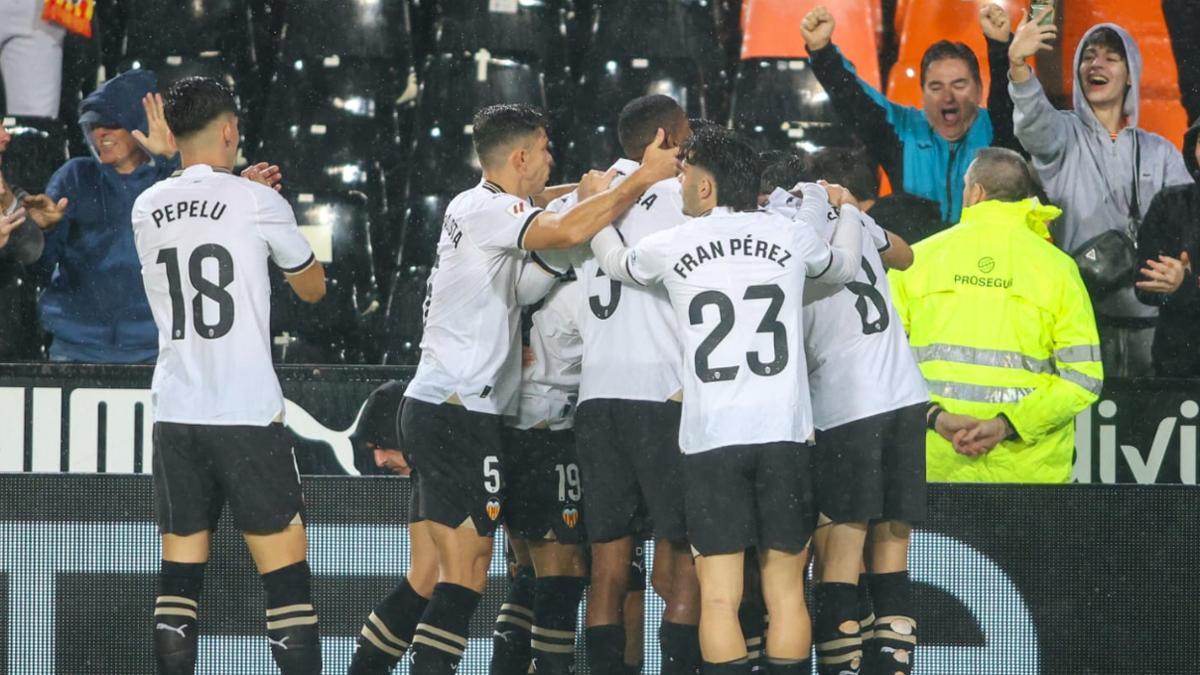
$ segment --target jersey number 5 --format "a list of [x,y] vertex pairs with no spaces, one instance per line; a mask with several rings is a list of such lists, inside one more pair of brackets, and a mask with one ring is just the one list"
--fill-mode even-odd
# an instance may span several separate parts
[[[718,291],[710,290],[696,294],[689,306],[689,319],[692,326],[703,324],[705,307],[712,305],[718,309],[718,323],[697,348],[694,359],[696,374],[704,383],[733,380],[741,366],[710,367],[709,357],[719,344],[733,330],[735,318],[734,306],[728,295]],[[757,329],[757,333],[770,333],[773,338],[773,359],[764,363],[759,351],[746,353],[747,363],[752,373],[761,376],[775,376],[786,367],[789,359],[786,327],[777,319],[785,298],[784,292],[777,284],[749,286],[743,296],[744,300],[770,300],[769,305]]]
[[[232,257],[228,250],[217,244],[205,244],[195,248],[188,260],[188,276],[190,284],[196,292],[192,299],[193,325],[197,334],[205,339],[217,339],[227,334],[232,327],[234,319],[234,299],[226,289],[233,282],[234,270]],[[184,340],[186,318],[181,275],[177,248],[161,249],[156,262],[165,265],[172,308],[172,319],[171,336],[173,340]],[[213,282],[203,276],[204,261],[210,258],[217,262],[217,283]],[[205,298],[217,305],[217,317],[214,323],[206,322],[204,312]]]

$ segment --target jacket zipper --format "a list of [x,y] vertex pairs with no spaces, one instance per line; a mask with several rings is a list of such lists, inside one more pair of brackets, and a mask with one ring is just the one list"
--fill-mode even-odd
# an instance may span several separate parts
[[952,184],[953,172],[957,153],[961,144],[961,140],[951,142],[949,161],[947,166],[946,179],[946,209],[945,220],[948,224],[952,215],[953,201]]

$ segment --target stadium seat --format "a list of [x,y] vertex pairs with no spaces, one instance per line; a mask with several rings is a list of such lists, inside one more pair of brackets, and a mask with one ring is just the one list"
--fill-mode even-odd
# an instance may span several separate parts
[[420,342],[423,331],[423,314],[429,268],[421,266],[402,267],[396,274],[392,283],[380,333],[383,348],[382,363],[386,365],[416,365],[420,355]]
[[470,58],[442,55],[430,60],[423,77],[417,105],[413,159],[411,163],[410,190],[412,194],[456,193],[478,181],[480,169],[472,144],[471,123],[475,111],[488,105],[500,103],[526,103],[545,108],[544,76],[536,66],[494,57],[483,51]]
[[1143,98],[1162,99],[1179,99],[1179,75],[1160,1],[1151,1],[1120,3],[1103,0],[1072,0],[1062,7],[1060,51],[1062,57],[1063,91],[1072,92],[1076,69],[1073,60],[1076,46],[1088,29],[1099,23],[1116,23],[1133,35],[1141,52],[1144,66],[1140,84],[1140,93]]
[[703,93],[705,89],[701,68],[690,58],[636,58],[624,57],[601,61],[589,61],[579,81],[574,125],[570,132],[566,151],[555,154],[563,162],[566,180],[576,180],[587,169],[608,167],[621,153],[615,124],[621,110],[630,99],[649,94],[665,94],[679,102],[689,117],[706,117],[707,106]]
[[206,53],[222,54],[229,62],[240,65],[251,62],[252,48],[250,3],[246,0],[128,0],[124,57],[156,61],[172,55],[197,56]]
[[52,119],[27,117],[3,117],[2,125],[13,136],[4,157],[3,171],[6,180],[11,184],[19,186],[32,193],[43,193],[51,176],[68,158],[68,133],[63,123]]
[[845,56],[854,64],[860,78],[877,88],[881,86],[879,63],[879,27],[877,22],[878,2],[826,2],[822,0],[747,0],[744,6],[744,31],[741,54],[742,60],[765,59],[795,59],[808,57],[800,30],[801,23],[806,14],[818,5],[824,5],[834,16],[836,23],[834,42]]
[[285,8],[285,29],[280,41],[280,50],[285,62],[297,57],[337,55],[343,57],[356,57],[394,60],[397,70],[404,71],[413,64],[412,37],[408,2],[353,1],[333,2],[326,0],[289,0],[282,4]]
[[830,146],[840,147],[852,145],[855,141],[851,132],[841,124],[826,93],[817,80],[806,59],[752,59],[741,62],[735,85],[731,119],[733,127],[755,140],[760,150],[785,149],[790,146],[811,152]]
[[[960,0],[923,0],[920,4],[921,15],[919,20],[903,22],[903,28],[899,33],[899,51],[896,64],[891,69],[886,93],[890,100],[907,105],[922,106],[923,96],[920,81],[920,64],[925,51],[932,44],[943,39],[967,44],[975,53],[980,63],[985,106],[990,78],[988,68],[986,39],[979,24],[979,4]],[[1015,27],[1026,4],[1020,0],[991,0],[1008,11]],[[835,36],[841,33],[840,28]]]
[[[707,86],[701,93],[710,115],[727,107],[727,86],[730,79],[717,29],[714,3],[704,0],[642,0],[638,2],[595,2],[592,43],[577,71],[586,75],[597,63],[622,62],[635,58],[663,62],[691,60],[702,73],[701,83]],[[618,111],[627,98],[615,106]],[[610,124],[616,120],[605,119]]]
[[0,361],[37,360],[41,358],[41,336],[36,305],[38,293],[30,273],[9,260],[0,260]]
[[399,269],[417,267],[432,267],[436,257],[436,246],[441,234],[444,214],[452,195],[419,195],[411,200],[405,214],[401,247],[397,256]]
[[416,73],[396,70],[391,63],[380,60],[332,56],[296,58],[281,66],[275,73],[265,98],[268,120],[286,120],[295,124],[320,124],[350,143],[368,152],[381,151],[384,143],[397,143],[400,133],[397,112],[416,97]]
[[364,328],[369,318],[380,306],[369,234],[369,214],[366,195],[351,191],[338,193],[293,193],[291,200],[301,231],[310,242],[318,259],[325,266],[327,294],[316,306],[304,303],[288,290],[281,288],[273,304],[273,334],[287,333],[295,339],[331,354],[336,362],[359,359],[366,348]]
[[1142,98],[1139,111],[1138,127],[1162,135],[1182,150],[1183,136],[1189,126],[1187,113],[1178,98],[1156,99]]
[[566,41],[566,9],[564,0],[533,0],[502,2],[491,0],[440,0],[436,6],[437,14],[435,28],[437,52],[443,54],[472,54],[484,48],[495,56],[525,62],[538,62],[547,70],[565,68],[568,48]]

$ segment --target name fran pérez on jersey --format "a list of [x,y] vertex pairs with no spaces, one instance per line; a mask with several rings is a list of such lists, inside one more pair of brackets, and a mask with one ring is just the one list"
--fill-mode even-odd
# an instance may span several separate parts
[[785,262],[792,257],[792,253],[776,244],[750,237],[715,240],[696,246],[695,255],[684,253],[673,267],[674,272],[681,278],[687,278],[688,274],[706,262],[727,256],[739,256],[763,258],[775,262],[782,268]]

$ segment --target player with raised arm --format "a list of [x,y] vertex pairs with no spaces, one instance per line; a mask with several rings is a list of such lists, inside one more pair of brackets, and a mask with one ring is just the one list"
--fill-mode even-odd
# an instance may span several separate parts
[[312,604],[300,481],[288,432],[283,428],[284,400],[271,360],[269,258],[282,268],[296,294],[307,302],[318,302],[325,293],[324,272],[296,224],[291,207],[272,188],[232,175],[239,144],[238,116],[232,91],[211,78],[186,78],[170,87],[162,110],[181,151],[182,169],[138,196],[132,211],[132,224],[146,292],[159,333],[159,349],[152,387],[154,411],[153,470],[156,516],[162,537],[162,564],[154,616],[154,640],[159,672],[173,675],[194,672],[198,635],[198,604],[211,535],[223,504],[228,500],[235,526],[242,531],[265,588],[267,634],[273,659],[285,675],[307,675],[321,672],[318,618]]
[[[586,642],[591,669],[596,672],[620,672],[625,652],[623,605],[630,583],[630,561],[637,539],[651,531],[656,541],[653,587],[666,604],[659,634],[665,675],[694,672],[700,660],[697,629],[699,617],[698,586],[686,537],[682,466],[678,442],[682,380],[681,346],[670,303],[664,288],[625,284],[606,276],[591,257],[579,265],[578,273],[587,298],[583,321],[583,359],[576,432],[587,509],[585,513],[592,555],[591,584],[588,596]],[[691,135],[687,116],[675,100],[665,95],[650,95],[631,100],[621,112],[616,125],[625,157],[612,164],[616,185],[637,169],[644,149],[663,128],[668,145],[679,146]],[[650,187],[616,223],[626,245],[634,245],[644,237],[684,223],[679,181],[673,176]]]
[[[414,633],[411,650],[414,674],[453,673],[466,647],[468,624],[485,587],[494,531],[502,511],[503,472],[501,442],[501,415],[515,412],[520,375],[519,304],[524,279],[552,278],[537,269],[522,269],[527,251],[568,248],[585,242],[627,208],[650,185],[675,173],[674,151],[655,147],[647,152],[647,161],[622,184],[606,190],[611,175],[589,175],[579,186],[586,198],[563,213],[548,213],[533,205],[529,198],[544,190],[552,164],[544,115],[525,105],[497,105],[478,111],[473,122],[473,141],[484,172],[480,184],[454,197],[447,209],[437,250],[438,260],[430,276],[421,359],[407,393],[401,421],[408,457],[416,473],[418,517],[427,520],[436,548],[440,579]],[[530,255],[535,264],[551,270],[534,252]]]
[[[757,208],[758,184],[757,157],[749,144],[727,129],[707,128],[696,133],[684,148],[682,191],[684,213],[694,218],[684,225],[648,236],[627,249],[614,228],[603,229],[592,241],[592,250],[605,273],[626,283],[665,285],[683,341],[684,391],[680,444],[684,457],[688,540],[695,551],[702,599],[700,634],[704,673],[750,673],[746,647],[737,613],[743,590],[744,549],[758,547],[764,596],[770,617],[766,648],[768,673],[808,673],[811,635],[803,588],[807,544],[813,528],[807,442],[813,433],[801,328],[802,295],[808,278],[823,278],[832,285],[852,281],[861,263],[861,227],[856,207],[843,205],[831,247],[810,227]],[[801,209],[823,214],[829,208],[823,190],[806,191]]]

